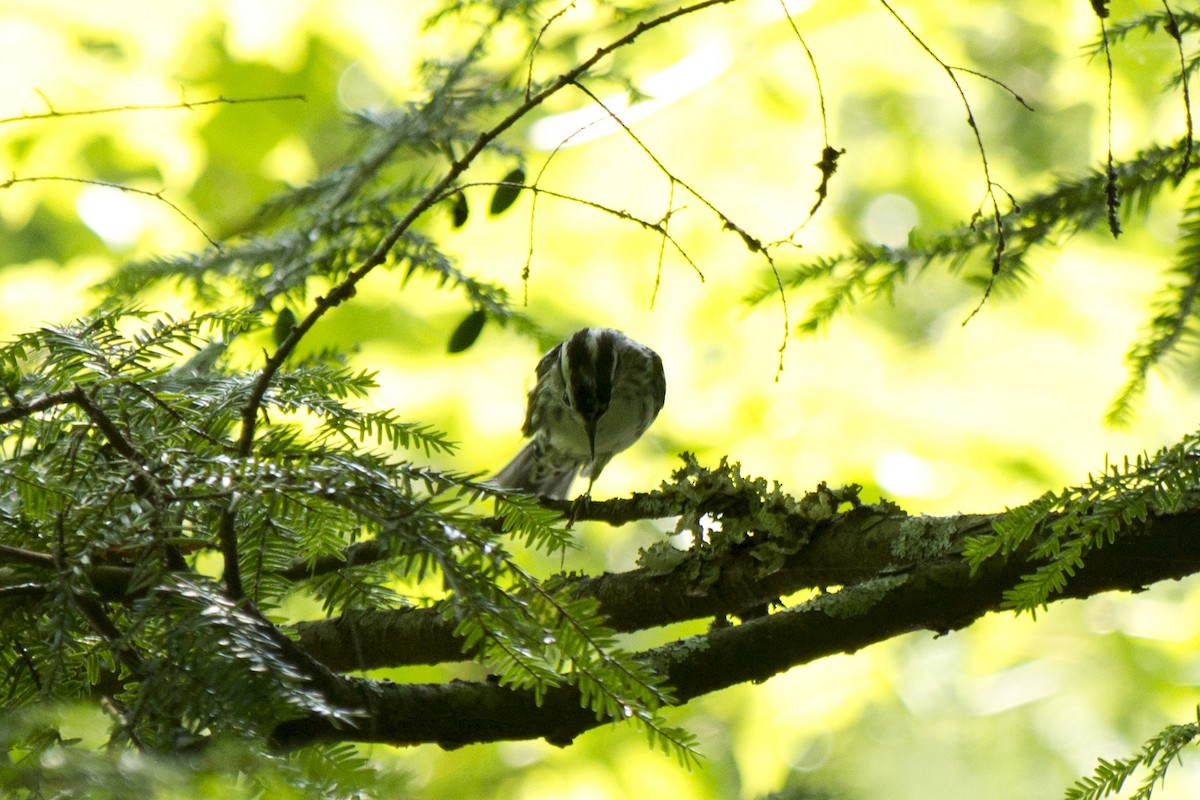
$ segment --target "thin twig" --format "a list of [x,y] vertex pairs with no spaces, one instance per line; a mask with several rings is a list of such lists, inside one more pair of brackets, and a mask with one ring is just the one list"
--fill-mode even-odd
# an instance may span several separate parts
[[534,59],[542,39],[551,25],[564,15],[575,6],[575,0],[569,2],[550,16],[539,30],[534,40],[530,45],[526,80],[525,95],[526,102],[530,99],[532,90]]
[[[537,205],[538,193],[534,192],[530,209],[528,245],[525,264],[522,269],[521,278],[523,290],[523,303],[528,304],[528,285],[534,253],[534,228]],[[532,183],[532,187],[537,187],[552,161],[565,146],[573,139],[601,120],[594,119],[576,130],[560,141],[545,159]],[[529,68],[532,70],[532,60]]]
[[1185,116],[1186,130],[1185,141],[1186,147],[1178,175],[1178,180],[1182,180],[1189,170],[1193,147],[1194,129],[1190,101],[1189,83],[1187,66],[1182,44],[1182,36],[1175,16],[1167,0],[1163,0],[1163,4],[1166,10],[1168,20],[1165,30],[1175,42],[1180,63],[1180,78]]
[[992,76],[977,70],[966,67],[951,65],[949,68],[953,71],[971,75],[982,79],[992,83],[1002,89],[1021,105],[1031,112],[1035,110],[1024,98],[1004,82]]
[[197,221],[190,216],[176,204],[164,196],[164,190],[151,191],[137,188],[123,184],[100,180],[66,176],[45,176],[19,177],[13,175],[9,178],[0,182],[0,190],[9,188],[17,184],[40,182],[66,182],[107,188],[151,198],[159,201],[165,204],[185,220],[200,233],[209,244],[217,250],[221,250],[221,245],[204,230]]
[[775,278],[781,299],[783,323],[783,333],[778,351],[779,357],[776,375],[776,381],[782,372],[784,353],[787,347],[789,328],[788,309],[781,276],[767,246],[728,216],[689,184],[671,171],[632,130],[618,114],[610,108],[593,92],[577,80],[574,85],[602,109],[638,146],[669,181],[682,187],[719,218],[724,229],[736,233],[750,252],[759,254],[766,260]]
[[786,241],[794,243],[794,238],[813,218],[827,197],[829,182],[836,169],[837,158],[846,151],[834,148],[830,145],[825,97],[816,59],[800,31],[784,0],[779,0],[780,7],[793,33],[807,57],[813,77],[817,94],[823,142],[822,157],[816,165],[821,172],[821,180],[816,190],[817,198],[805,218],[789,236]]
[[[976,315],[986,302],[1001,268],[1002,260],[1006,247],[1006,241],[1002,217],[995,191],[998,185],[992,178],[989,164],[981,133],[969,100],[960,82],[955,74],[955,69],[936,54],[932,49],[896,11],[886,0],[878,0],[910,36],[938,65],[946,74],[954,86],[967,113],[967,122],[972,131],[980,157],[985,185],[985,205],[990,199],[991,215],[996,235],[996,245],[993,253],[991,273],[983,294],[978,304],[961,324],[965,324]],[[975,216],[982,213],[982,207]]]
[[118,106],[62,111],[55,109],[44,93],[38,91],[39,95],[48,108],[46,112],[18,115],[0,118],[0,125],[14,123],[36,121],[58,118],[66,118],[121,113],[148,111],[191,110],[201,107],[218,104],[242,104],[287,101],[307,101],[303,94],[289,94],[244,98],[227,98],[223,96],[201,101],[184,101],[168,104],[124,105]]
[[650,308],[653,309],[661,282],[664,255],[667,242],[670,241],[699,274],[702,281],[704,277],[700,270],[682,250],[668,232],[668,226],[671,218],[676,210],[674,203],[676,183],[668,182],[669,191],[667,201],[667,208],[659,225],[661,229],[661,234],[656,262],[655,279],[650,301]]
[[1121,229],[1119,219],[1119,200],[1117,174],[1114,164],[1112,137],[1113,127],[1112,121],[1114,69],[1105,19],[1107,15],[1106,2],[1092,1],[1099,21],[1106,65],[1106,149],[1107,153],[1106,170],[1105,200],[1109,229],[1114,238],[1120,237]]

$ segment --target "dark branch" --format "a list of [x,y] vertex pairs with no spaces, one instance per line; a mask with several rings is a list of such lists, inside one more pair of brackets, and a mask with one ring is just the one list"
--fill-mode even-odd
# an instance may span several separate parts
[[[723,622],[706,633],[640,654],[667,678],[677,705],[724,687],[764,679],[831,654],[851,652],[913,630],[949,633],[1003,607],[1004,593],[1034,568],[1023,551],[985,562],[974,575],[961,555],[965,539],[986,533],[999,515],[911,517],[882,506],[860,506],[811,528],[806,544],[768,571],[761,556],[777,542],[753,537],[731,550],[704,545],[680,555],[676,563],[567,581],[570,591],[596,598],[608,625],[619,631],[634,631],[708,616]],[[462,660],[462,645],[435,609],[364,611],[295,626],[296,641],[278,634],[289,659],[300,665],[331,703],[358,716],[358,727],[314,715],[280,724],[273,738],[283,746],[298,746],[318,741],[346,740],[409,744],[434,741],[446,747],[497,740],[543,738],[560,745],[605,722],[581,706],[578,691],[569,685],[549,690],[539,706],[530,693],[513,691],[491,682],[453,682],[443,685],[406,685],[340,676],[336,672]],[[1154,582],[1200,573],[1200,510],[1188,510],[1135,523],[1119,532],[1114,543],[1093,551],[1057,600],[1084,597],[1111,590],[1137,591]],[[725,616],[806,589],[841,587],[789,608],[733,626],[723,623]],[[101,600],[121,599],[133,570],[106,566],[89,577]],[[597,516],[630,513],[632,504],[658,511],[659,495],[651,494],[588,509]],[[3,550],[4,560],[31,568],[49,568],[48,556],[13,548]],[[18,595],[39,587],[24,584],[10,587]],[[798,528],[813,523],[797,518]]]
[[[926,630],[946,635],[1001,607],[1003,594],[1030,568],[1021,558],[993,559],[972,576],[968,565],[954,553],[943,553],[901,570],[885,570],[877,577],[787,610],[661,647],[642,654],[666,674],[678,704],[732,685],[763,679],[832,654],[849,653],[908,632]],[[274,738],[285,746],[342,740],[381,742],[399,745],[435,742],[445,747],[500,740],[542,738],[562,746],[586,730],[608,723],[580,706],[578,691],[569,686],[548,691],[539,707],[531,693],[510,691],[494,683],[457,681],[443,685],[406,685],[347,678],[341,700],[353,695],[368,718],[355,730],[312,715],[279,725]],[[1154,582],[1200,572],[1200,537],[1195,536],[1200,510],[1149,519],[1137,535],[1120,536],[1113,545],[1094,551],[1058,599],[1081,598],[1112,590],[1137,591]],[[893,538],[904,520],[883,520],[860,531],[863,541],[845,541],[856,535],[839,525],[816,538],[803,561],[820,560],[842,550],[835,562],[812,568],[836,579],[863,572],[852,555],[895,563],[897,546],[919,547],[921,537]],[[967,528],[976,528],[990,518],[937,519],[911,518],[907,523],[953,528],[956,544]]]
[[40,396],[27,403],[21,402],[14,397],[12,405],[4,409],[0,409],[0,424],[6,424],[18,420],[59,405],[74,403],[79,388],[70,389]]
[[145,459],[115,422],[97,405],[83,388],[77,385],[66,396],[67,400],[77,405],[101,432],[115,451],[137,467],[142,468],[147,463]]

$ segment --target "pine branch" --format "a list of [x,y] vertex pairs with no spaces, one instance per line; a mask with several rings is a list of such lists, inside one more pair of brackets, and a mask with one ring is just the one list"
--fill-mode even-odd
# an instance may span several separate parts
[[1161,290],[1156,302],[1156,313],[1147,331],[1125,356],[1130,378],[1110,407],[1107,416],[1110,423],[1117,424],[1128,422],[1133,412],[1135,402],[1144,391],[1150,370],[1161,363],[1194,335],[1197,299],[1200,294],[1200,188],[1196,188],[1187,204],[1179,226],[1178,252],[1172,272],[1172,284]]
[[[975,259],[978,250],[994,244],[983,229],[966,222],[951,231],[914,242],[905,247],[860,244],[845,253],[829,255],[779,271],[785,290],[816,285],[823,292],[799,326],[801,332],[814,333],[825,328],[834,318],[863,300],[888,295],[899,283],[941,263],[956,272]],[[1101,165],[1080,178],[1060,180],[1054,187],[1014,203],[1012,208],[1001,215],[1000,224],[1005,233],[1004,267],[995,277],[997,281],[1019,280],[1026,272],[1026,259],[1035,248],[1057,246],[1068,236],[1109,224],[1106,194],[1111,178],[1107,165]],[[1196,171],[1195,159],[1189,159],[1190,144],[1182,140],[1176,144],[1150,146],[1128,160],[1111,165],[1126,201],[1124,211],[1147,208],[1163,191],[1177,185],[1185,165],[1190,172]],[[745,301],[754,305],[774,295],[774,277],[766,274]]]
[[1132,757],[1110,761],[1101,759],[1093,775],[1081,778],[1066,793],[1065,800],[1099,800],[1119,793],[1125,782],[1140,769],[1145,769],[1147,774],[1138,789],[1130,796],[1130,800],[1149,800],[1155,787],[1165,782],[1167,772],[1171,764],[1181,759],[1181,752],[1186,748],[1193,746],[1200,733],[1200,707],[1197,711],[1197,722],[1170,726],[1144,744],[1141,751]]
[[[927,630],[942,634],[967,626],[982,615],[1002,609],[1005,590],[1019,580],[1025,567],[1019,558],[990,560],[974,573],[964,560],[952,553],[897,566],[880,575],[792,608],[638,654],[664,674],[678,704],[738,683],[759,682],[775,674],[835,653],[848,653],[911,631]],[[538,706],[532,692],[508,690],[493,683],[457,682],[439,685],[378,684],[354,681],[352,690],[371,700],[372,722],[350,730],[313,716],[280,725],[274,735],[284,745],[297,746],[316,741],[368,741],[404,745],[433,741],[447,748],[479,742],[542,737],[555,744],[567,744],[579,733],[605,723],[580,706],[578,691],[570,686],[546,690]],[[1110,546],[1093,553],[1059,598],[1079,598],[1110,590],[1137,591],[1151,583],[1200,572],[1200,542],[1192,533],[1200,522],[1199,510],[1148,519]],[[824,571],[830,581],[858,571],[857,557],[895,559],[898,541],[917,548],[941,537],[896,534],[909,526],[924,529],[922,518],[905,518],[877,524],[866,518],[818,535],[812,546],[841,551],[837,566]],[[964,535],[986,519],[977,518],[964,528],[952,519],[929,521],[930,531],[956,530],[951,539],[958,550]],[[323,658],[351,660],[315,645],[316,640],[302,633],[301,645]],[[362,651],[383,637],[360,629],[356,641]],[[435,642],[427,628],[422,647]],[[872,541],[864,548],[858,540],[864,535]],[[629,603],[650,599],[648,591]],[[389,638],[401,628],[385,627]],[[353,629],[344,620],[334,624]]]
[[1099,476],[1090,476],[1086,484],[1049,493],[1031,503],[1015,509],[996,521],[993,534],[968,539],[964,553],[976,569],[994,558],[1010,558],[1018,552],[1037,569],[1006,593],[1006,606],[1018,611],[1035,612],[1072,583],[1074,575],[1094,553],[1137,531],[1138,525],[1151,518],[1192,508],[1197,501],[1196,485],[1200,484],[1200,460],[1195,456],[1200,437],[1192,435],[1175,445],[1107,467]]

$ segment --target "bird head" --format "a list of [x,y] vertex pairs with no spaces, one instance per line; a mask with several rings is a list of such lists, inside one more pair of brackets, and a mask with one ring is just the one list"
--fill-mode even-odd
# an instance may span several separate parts
[[615,333],[605,328],[586,328],[573,335],[561,348],[559,363],[562,374],[564,389],[564,401],[582,420],[589,445],[591,460],[595,459],[595,440],[598,421],[608,409],[612,395],[613,381],[617,360]]

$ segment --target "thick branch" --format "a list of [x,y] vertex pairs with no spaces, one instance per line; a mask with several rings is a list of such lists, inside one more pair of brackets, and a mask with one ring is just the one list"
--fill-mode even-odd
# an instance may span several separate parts
[[[741,683],[760,680],[834,653],[848,653],[907,632],[922,630],[948,633],[1000,608],[1003,593],[1030,568],[1021,558],[989,561],[973,576],[963,559],[951,554],[926,559],[906,570],[873,579],[790,609],[643,653],[664,672],[679,704],[704,694]],[[568,686],[547,692],[540,707],[530,693],[510,691],[490,682],[454,682],[442,685],[405,685],[348,679],[346,695],[357,695],[367,717],[358,729],[349,729],[315,716],[287,722],[275,731],[279,743],[296,746],[318,741],[345,740],[381,742],[399,745],[435,742],[447,747],[509,739],[543,738],[564,745],[578,734],[605,723],[580,706],[577,690]],[[1094,551],[1059,599],[1080,598],[1111,590],[1139,591],[1152,582],[1200,572],[1200,537],[1195,536],[1200,511],[1153,518],[1107,547]],[[880,555],[870,543],[848,542],[843,554]],[[829,574],[849,575],[852,561],[826,565]],[[954,524],[954,520],[933,520],[933,524]],[[835,545],[813,543],[816,550]]]
[[[949,518],[885,515],[871,506],[840,515],[812,535],[811,541],[770,574],[763,574],[761,557],[749,543],[732,557],[701,571],[719,570],[719,577],[702,588],[692,577],[694,562],[704,562],[704,550],[694,551],[671,572],[646,568],[573,581],[576,593],[597,598],[607,625],[622,633],[696,619],[737,613],[805,589],[854,584],[888,572],[909,570],[923,558],[938,556],[957,562],[964,537],[989,531],[994,516],[967,515]],[[460,641],[453,636],[453,626],[434,609],[358,610],[335,618],[298,624],[295,629],[303,646],[331,668],[341,671],[416,664],[432,664],[464,659]]]

